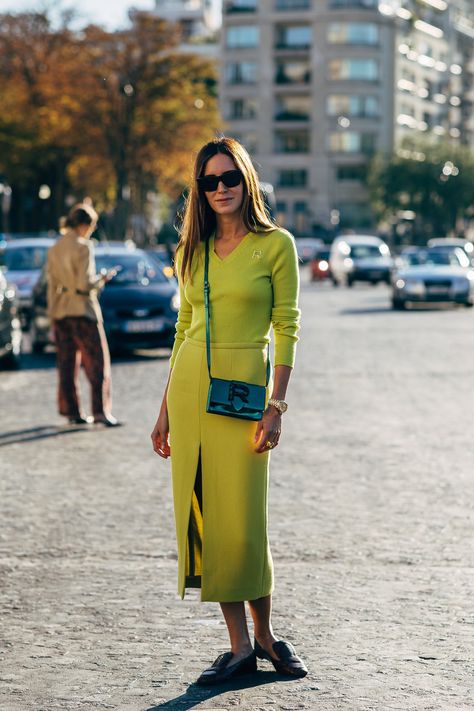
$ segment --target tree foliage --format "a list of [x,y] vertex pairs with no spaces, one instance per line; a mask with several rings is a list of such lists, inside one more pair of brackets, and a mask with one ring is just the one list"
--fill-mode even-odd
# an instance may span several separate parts
[[124,221],[128,211],[143,212],[148,193],[158,190],[174,197],[188,180],[194,151],[214,134],[219,121],[214,88],[216,77],[211,63],[197,56],[179,53],[179,37],[173,26],[148,13],[135,13],[130,28],[112,33],[91,24],[80,31],[71,29],[70,18],[66,17],[60,25],[53,25],[47,13],[0,14],[0,56],[2,107],[0,118],[0,172],[13,187],[18,211],[23,209],[19,202],[22,195],[36,202],[39,185],[46,183],[51,187],[52,195],[49,206],[49,220],[52,224],[64,211],[67,195],[79,198],[89,194],[99,206],[113,208]]
[[404,144],[397,154],[388,159],[380,155],[376,156],[369,171],[368,184],[372,206],[378,219],[395,223],[406,214],[413,213],[413,235],[421,244],[431,237],[444,236],[462,231],[466,222],[474,217],[474,154],[466,147],[427,142],[418,145]]

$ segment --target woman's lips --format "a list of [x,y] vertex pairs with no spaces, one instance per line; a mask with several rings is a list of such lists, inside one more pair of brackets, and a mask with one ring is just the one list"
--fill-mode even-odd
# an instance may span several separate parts
[[225,203],[230,201],[234,198],[230,197],[229,198],[217,199],[216,202],[223,203]]

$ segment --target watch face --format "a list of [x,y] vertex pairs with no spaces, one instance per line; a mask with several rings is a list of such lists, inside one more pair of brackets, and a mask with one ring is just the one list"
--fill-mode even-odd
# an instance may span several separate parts
[[282,401],[281,400],[280,405],[282,412],[286,412],[288,407],[287,403]]

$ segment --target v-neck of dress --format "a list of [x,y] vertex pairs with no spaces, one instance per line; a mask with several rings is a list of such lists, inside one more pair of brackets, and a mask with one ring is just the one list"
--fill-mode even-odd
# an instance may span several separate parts
[[215,233],[213,233],[210,239],[210,250],[211,254],[215,259],[219,263],[228,263],[236,254],[241,248],[242,244],[246,242],[250,232],[249,232],[244,235],[240,241],[234,248],[231,252],[224,257],[220,257],[215,250]]

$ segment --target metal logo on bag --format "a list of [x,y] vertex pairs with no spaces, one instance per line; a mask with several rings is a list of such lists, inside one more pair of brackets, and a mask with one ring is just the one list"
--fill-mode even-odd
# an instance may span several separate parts
[[[250,390],[245,384],[239,383],[231,382],[229,386],[229,392],[228,397],[234,408],[238,410],[242,408],[244,403],[248,403],[248,398]],[[235,401],[236,399],[240,400],[240,403]]]

